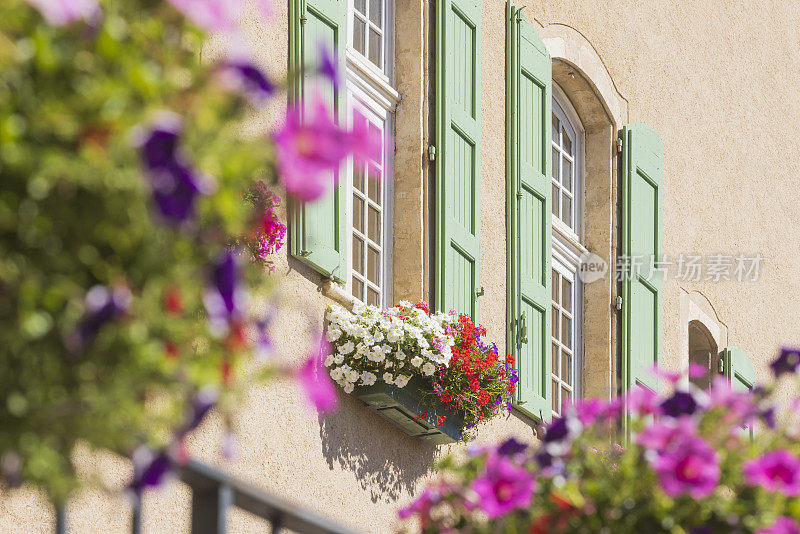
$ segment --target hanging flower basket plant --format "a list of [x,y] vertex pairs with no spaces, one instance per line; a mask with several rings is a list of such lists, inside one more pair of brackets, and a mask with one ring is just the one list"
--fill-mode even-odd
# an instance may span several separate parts
[[329,307],[327,338],[332,345],[332,353],[324,360],[331,377],[348,393],[354,392],[377,413],[409,434],[435,444],[469,440],[474,435],[476,424],[490,419],[509,409],[518,380],[511,355],[501,360],[496,344],[488,344],[482,340],[487,331],[464,314],[438,312],[431,315],[427,303],[412,304],[402,300],[397,306],[386,310],[357,303],[351,312],[338,305]]

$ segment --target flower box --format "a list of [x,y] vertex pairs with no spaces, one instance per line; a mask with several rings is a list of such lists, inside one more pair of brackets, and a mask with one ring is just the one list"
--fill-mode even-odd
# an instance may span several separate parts
[[[369,408],[407,434],[435,445],[453,443],[459,440],[464,424],[464,414],[454,412],[438,401],[433,409],[426,403],[422,403],[422,392],[431,389],[420,377],[413,377],[406,386],[402,388],[381,382],[368,386],[357,386],[356,391],[359,398],[369,406]],[[444,418],[437,427],[437,421],[440,417]]]

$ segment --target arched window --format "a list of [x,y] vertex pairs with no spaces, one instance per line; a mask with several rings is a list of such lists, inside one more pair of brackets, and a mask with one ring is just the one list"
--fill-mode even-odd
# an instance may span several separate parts
[[584,131],[577,114],[563,91],[554,82],[552,109],[552,211],[553,215],[552,262],[552,408],[554,415],[559,415],[566,404],[580,395],[581,373],[581,362],[582,286],[577,275],[581,256],[586,250],[582,243],[583,207],[583,163]]
[[694,377],[690,379],[693,384],[699,388],[705,390],[710,388],[711,384],[711,380],[714,374],[718,358],[718,354],[719,350],[712,335],[703,323],[697,320],[689,322],[688,331],[689,362],[696,364],[706,369],[706,373],[702,376]]

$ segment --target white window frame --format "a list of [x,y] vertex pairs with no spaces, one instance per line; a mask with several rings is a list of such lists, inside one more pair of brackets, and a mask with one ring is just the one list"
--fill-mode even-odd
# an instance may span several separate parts
[[[574,175],[573,180],[574,191],[573,198],[573,230],[556,216],[552,216],[552,268],[563,277],[567,277],[572,283],[572,379],[572,399],[578,399],[582,396],[583,354],[582,334],[583,326],[583,285],[578,275],[581,255],[588,252],[582,242],[584,223],[583,211],[584,201],[584,160],[585,132],[574,108],[561,88],[553,83],[553,112],[562,123],[570,127],[573,134],[574,155],[573,160]],[[560,377],[553,368],[550,379],[561,383]],[[557,341],[551,334],[551,344]],[[556,147],[551,138],[551,146]],[[557,291],[560,296],[561,287]],[[553,415],[559,415],[555,410]]]
[[[354,0],[348,0],[348,38],[346,52],[345,87],[348,125],[352,126],[352,111],[357,108],[372,124],[383,125],[384,138],[394,139],[395,113],[400,97],[391,84],[394,61],[393,55],[394,9],[394,0],[384,0],[383,43],[383,70],[376,66],[352,46]],[[393,191],[392,171],[394,160],[394,143],[384,143],[382,158],[381,197],[382,214],[381,232],[380,307],[391,307],[393,286],[392,269]],[[351,157],[346,163],[347,263],[346,291],[352,296],[353,267],[352,263],[353,227],[353,161]],[[364,302],[368,302],[367,291],[368,286],[365,282],[364,291]],[[370,179],[365,175],[365,182]]]

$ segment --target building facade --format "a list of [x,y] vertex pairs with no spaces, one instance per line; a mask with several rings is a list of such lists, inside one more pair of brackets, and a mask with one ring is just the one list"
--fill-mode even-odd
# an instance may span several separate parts
[[[773,1],[770,6],[726,0],[597,3],[589,0],[512,5],[500,0],[277,0],[272,20],[249,17],[241,23],[262,67],[274,78],[313,68],[321,42],[335,51],[344,77],[337,89],[301,75],[290,84],[289,99],[320,93],[336,110],[340,121],[349,122],[357,109],[384,138],[384,150],[368,164],[347,163],[335,192],[317,206],[288,208],[291,242],[278,261],[280,310],[272,330],[278,357],[290,365],[301,362],[308,340],[323,328],[324,309],[333,302],[390,306],[401,300],[428,300],[436,309],[454,308],[474,315],[501,349],[516,355],[521,377],[519,405],[509,417],[481,427],[478,442],[510,436],[535,440],[538,421],[551,419],[570,398],[614,395],[631,387],[658,387],[649,370],[655,363],[680,371],[694,361],[709,370],[695,384],[703,388],[714,374],[725,373],[744,386],[768,377],[766,366],[782,343],[800,343],[800,271],[797,258],[800,229],[797,223],[800,164],[793,128],[800,122],[800,4]],[[359,531],[388,532],[398,528],[397,511],[423,487],[437,458],[463,446],[432,446],[407,436],[368,410],[356,397],[342,394],[340,411],[327,417],[308,412],[294,384],[279,381],[250,392],[233,424],[241,440],[237,458],[226,462],[218,452],[223,424],[212,417],[198,430],[190,445],[192,455],[271,492]],[[69,505],[69,528],[76,532],[123,532],[131,518],[125,498],[88,490]],[[24,488],[0,497],[0,532],[52,532],[54,513],[43,498]],[[147,532],[181,532],[189,523],[188,491],[176,482],[145,498],[144,526]],[[122,486],[131,466],[110,455],[78,455],[79,464],[111,485]],[[274,127],[288,101],[280,98],[252,117],[251,133]],[[237,512],[229,521],[233,532],[259,529],[259,520]],[[202,53],[209,58],[221,54],[226,42],[220,38],[209,41]]]

